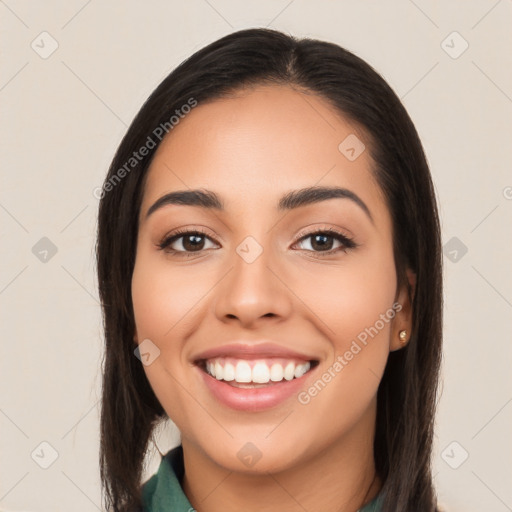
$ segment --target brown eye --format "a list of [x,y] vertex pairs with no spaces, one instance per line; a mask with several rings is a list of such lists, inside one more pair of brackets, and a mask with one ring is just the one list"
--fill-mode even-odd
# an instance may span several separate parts
[[204,246],[209,242],[212,243],[211,239],[205,234],[199,231],[183,231],[168,236],[158,244],[159,248],[166,252],[175,253],[187,253],[200,252],[205,249],[212,248]]
[[183,238],[182,242],[182,247],[187,251],[192,251],[201,250],[205,244],[205,240],[203,235],[195,234],[185,235],[179,238]]
[[311,247],[315,250],[323,251],[332,249],[335,240],[332,235],[320,234],[316,234],[307,237],[311,239]]
[[[337,252],[341,250],[345,252],[349,249],[355,248],[357,245],[353,240],[343,234],[331,229],[313,232],[303,236],[299,239],[298,244],[303,244],[304,241],[311,240],[307,245],[311,248],[305,247],[301,247],[301,248],[310,252],[330,254]],[[338,246],[333,248],[334,243],[340,244]]]

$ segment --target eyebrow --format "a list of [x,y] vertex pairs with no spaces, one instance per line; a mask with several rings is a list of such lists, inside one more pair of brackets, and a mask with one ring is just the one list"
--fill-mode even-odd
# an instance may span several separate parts
[[[277,211],[287,211],[298,208],[332,199],[349,199],[360,207],[374,225],[374,220],[369,209],[362,199],[352,191],[345,188],[335,187],[309,187],[292,191],[287,193],[280,198],[277,207]],[[147,211],[146,218],[159,209],[168,205],[177,205],[194,206],[217,211],[225,211],[224,204],[218,194],[212,191],[204,189],[195,189],[170,192],[159,198]]]

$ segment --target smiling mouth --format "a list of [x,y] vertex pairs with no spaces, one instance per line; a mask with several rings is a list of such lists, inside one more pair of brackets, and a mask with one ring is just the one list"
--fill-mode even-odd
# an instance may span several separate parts
[[242,359],[231,357],[217,357],[217,358],[197,360],[196,364],[200,369],[211,377],[237,388],[251,389],[271,386],[296,379],[300,378],[309,372],[319,364],[319,360],[311,360],[307,361],[301,360],[278,358],[248,359]]

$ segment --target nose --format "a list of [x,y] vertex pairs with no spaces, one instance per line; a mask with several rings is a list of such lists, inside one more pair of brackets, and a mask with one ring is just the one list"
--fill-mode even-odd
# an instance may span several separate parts
[[286,273],[276,259],[271,257],[270,250],[265,250],[253,261],[246,259],[237,252],[233,254],[232,265],[223,279],[215,289],[215,299],[214,308],[217,318],[224,323],[239,323],[242,328],[253,329],[263,322],[280,322],[289,317],[292,311],[293,294],[289,289],[290,284],[286,282]]

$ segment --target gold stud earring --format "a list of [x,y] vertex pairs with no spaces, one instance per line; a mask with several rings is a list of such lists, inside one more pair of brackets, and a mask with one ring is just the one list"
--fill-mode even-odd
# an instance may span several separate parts
[[406,343],[407,331],[405,330],[401,330],[399,334],[399,338],[401,342],[402,343]]

